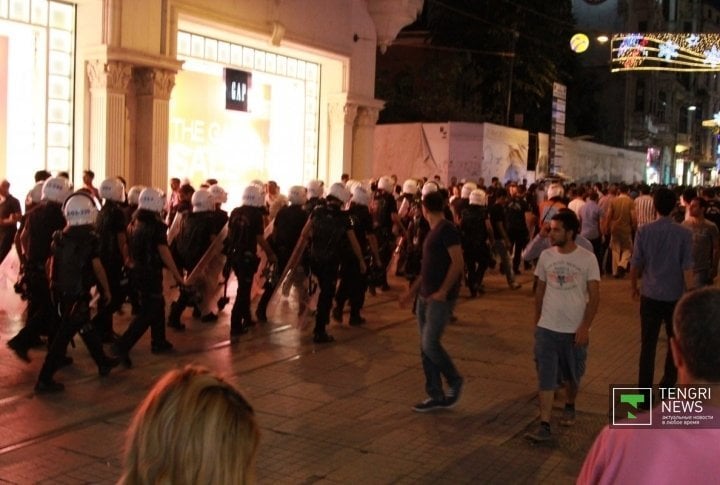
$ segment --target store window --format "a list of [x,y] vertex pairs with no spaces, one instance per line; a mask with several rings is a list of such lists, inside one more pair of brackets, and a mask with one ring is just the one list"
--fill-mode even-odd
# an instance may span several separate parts
[[[169,176],[185,175],[196,184],[209,176],[227,184],[255,179],[278,181],[285,191],[290,186],[317,177],[318,162],[319,102],[321,67],[318,63],[181,30],[178,34],[177,51],[179,59],[185,61],[182,71],[177,75],[171,101]],[[247,72],[250,80],[246,112],[226,109],[225,69]]]
[[73,154],[73,92],[75,56],[75,7],[68,3],[44,0],[0,0],[0,96],[0,144],[4,149],[0,155],[0,170],[4,169],[7,178],[18,184],[29,183],[35,170],[44,168],[51,171],[71,171]]

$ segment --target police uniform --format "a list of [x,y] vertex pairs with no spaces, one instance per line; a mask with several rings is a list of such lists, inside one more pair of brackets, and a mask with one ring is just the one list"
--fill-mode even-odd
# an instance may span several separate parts
[[312,238],[310,250],[310,269],[317,278],[320,293],[318,299],[314,332],[314,341],[319,342],[330,342],[334,340],[326,331],[326,327],[329,322],[331,307],[336,290],[339,267],[343,253],[348,251],[349,243],[347,239],[347,233],[351,228],[351,222],[348,214],[342,211],[339,203],[329,203],[323,207],[318,207],[312,212],[310,219],[312,230]]
[[392,194],[384,191],[379,191],[375,193],[373,204],[375,209],[374,218],[374,232],[378,242],[378,250],[381,261],[380,260],[379,265],[383,271],[381,286],[383,290],[389,289],[387,278],[387,268],[392,258],[395,247],[395,236],[392,231],[394,223],[392,215],[397,213],[397,202]]
[[54,232],[62,229],[65,225],[65,220],[60,203],[45,200],[28,213],[24,230],[28,231],[29,243],[25,256],[24,275],[27,287],[28,305],[27,310],[28,318],[26,324],[15,337],[8,341],[8,346],[20,357],[24,360],[28,360],[27,353],[30,347],[37,344],[41,334],[54,335],[58,325],[58,317],[53,308],[45,265],[51,254],[51,246],[52,236]]
[[475,296],[482,291],[482,284],[485,272],[487,270],[491,257],[491,253],[487,243],[488,235],[486,225],[488,217],[487,207],[479,205],[469,205],[461,214],[460,230],[462,239],[463,256],[465,261],[466,279],[467,285],[470,290],[471,296]]
[[99,240],[90,225],[68,227],[64,232],[58,231],[54,234],[52,247],[53,251],[51,291],[61,317],[59,329],[49,346],[49,350],[40,372],[36,389],[40,392],[53,392],[62,390],[64,386],[53,380],[53,374],[65,364],[67,347],[74,335],[79,332],[84,343],[97,366],[101,376],[107,374],[118,362],[105,355],[99,335],[90,320],[90,312],[89,303],[91,298],[90,289],[96,284],[92,260],[99,260]]
[[[354,325],[364,323],[364,319],[360,316],[360,312],[364,304],[364,299],[368,284],[366,273],[362,273],[357,259],[348,246],[341,255],[340,274],[340,281],[335,298],[336,305],[332,315],[335,320],[341,321],[344,305],[347,300],[350,304],[350,317],[349,324]],[[370,255],[368,237],[373,231],[373,224],[372,217],[367,206],[352,202],[347,213],[350,218],[353,229],[366,262],[366,267],[370,267],[369,261]]]
[[225,242],[223,251],[227,258],[227,265],[235,273],[237,280],[237,293],[231,313],[231,339],[247,331],[253,323],[250,309],[252,281],[260,263],[257,254],[257,237],[263,235],[264,229],[264,208],[245,205],[233,210],[230,216],[228,226],[228,235]]
[[[276,255],[277,259],[277,271],[282,274],[291,256],[296,243],[300,237],[303,228],[308,218],[308,214],[302,205],[291,205],[281,208],[278,212],[275,219],[273,232],[268,241]],[[267,321],[267,307],[277,283],[274,285],[266,285],[264,292],[258,303],[256,311],[256,316],[259,321]]]
[[131,283],[136,290],[138,308],[135,316],[122,336],[118,338],[113,348],[116,355],[125,357],[149,327],[151,331],[151,352],[156,353],[167,352],[173,348],[172,344],[166,340],[165,327],[165,302],[163,294],[163,263],[158,250],[158,246],[167,246],[167,227],[162,221],[158,213],[145,209],[140,209],[136,212],[128,237],[130,254],[134,264],[130,272]]
[[99,238],[99,256],[107,275],[112,298],[101,307],[93,320],[94,326],[105,342],[114,340],[113,323],[113,314],[121,308],[126,296],[126,288],[123,283],[127,284],[127,278],[124,274],[124,261],[118,241],[118,236],[126,233],[127,221],[121,205],[114,201],[107,199],[98,214],[96,225],[97,234]]

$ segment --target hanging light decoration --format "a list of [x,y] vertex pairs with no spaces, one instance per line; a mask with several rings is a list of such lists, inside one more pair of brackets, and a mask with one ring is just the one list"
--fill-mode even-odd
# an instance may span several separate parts
[[626,33],[613,35],[611,45],[611,68],[613,72],[636,70],[693,71],[705,72],[720,71],[720,34],[696,33]]

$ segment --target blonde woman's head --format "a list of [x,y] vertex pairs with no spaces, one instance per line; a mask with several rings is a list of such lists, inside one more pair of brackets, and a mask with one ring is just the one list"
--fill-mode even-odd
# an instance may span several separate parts
[[259,430],[251,407],[234,387],[203,367],[187,366],[168,372],[158,381],[136,411],[128,431],[125,455],[125,471],[119,483],[128,485],[173,484],[244,484],[252,481],[254,459],[259,439]]

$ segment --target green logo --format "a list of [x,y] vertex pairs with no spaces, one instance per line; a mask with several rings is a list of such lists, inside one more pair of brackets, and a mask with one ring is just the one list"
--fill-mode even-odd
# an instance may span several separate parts
[[[628,404],[634,408],[634,409],[639,410],[638,404],[645,402],[645,394],[627,393],[622,393],[620,396],[620,402]],[[628,411],[627,416],[628,419],[637,419],[637,416]]]

